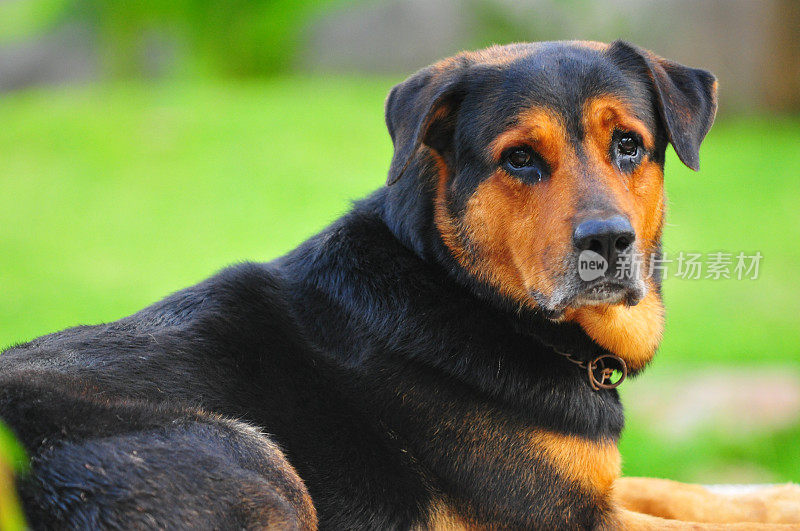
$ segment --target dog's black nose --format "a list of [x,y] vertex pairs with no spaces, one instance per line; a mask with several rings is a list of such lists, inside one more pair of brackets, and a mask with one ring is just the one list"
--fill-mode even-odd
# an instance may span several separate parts
[[574,244],[579,252],[591,250],[605,258],[611,267],[615,265],[618,255],[630,249],[635,239],[635,233],[629,221],[625,217],[617,215],[607,219],[592,219],[581,222],[576,228],[573,235]]

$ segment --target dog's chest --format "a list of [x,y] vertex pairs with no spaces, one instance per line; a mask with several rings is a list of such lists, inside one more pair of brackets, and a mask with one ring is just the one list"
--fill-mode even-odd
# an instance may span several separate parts
[[608,506],[611,486],[620,473],[620,458],[615,442],[607,439],[590,439],[529,426],[487,408],[481,409],[461,408],[451,405],[436,410],[436,414],[417,414],[417,422],[430,422],[414,442],[412,452],[434,477],[434,482],[440,490],[430,501],[425,521],[428,529],[489,528],[511,523],[524,527],[550,522],[554,528],[579,524],[574,519],[604,511]]

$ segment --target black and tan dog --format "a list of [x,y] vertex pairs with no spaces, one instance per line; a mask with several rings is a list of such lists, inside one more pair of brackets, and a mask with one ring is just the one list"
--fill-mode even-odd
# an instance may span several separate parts
[[[623,425],[622,408],[606,368],[639,372],[653,356],[664,328],[659,278],[645,275],[650,262],[659,256],[664,210],[663,173],[665,149],[671,142],[682,162],[697,170],[699,147],[715,116],[716,82],[710,73],[678,65],[625,43],[567,42],[512,45],[457,55],[418,72],[392,90],[386,102],[386,120],[395,148],[387,186],[360,202],[343,218],[287,255],[270,263],[238,265],[115,323],[69,329],[11,348],[0,359],[0,416],[10,424],[32,457],[32,473],[17,480],[27,517],[34,528],[246,528],[266,526],[309,529],[506,528],[654,528],[691,526],[676,520],[800,522],[797,490],[792,485],[747,498],[718,498],[701,488],[654,480],[621,480],[617,441]],[[610,263],[607,274],[591,281],[581,279],[576,260],[587,249]],[[618,257],[643,255],[644,267],[620,274]]]

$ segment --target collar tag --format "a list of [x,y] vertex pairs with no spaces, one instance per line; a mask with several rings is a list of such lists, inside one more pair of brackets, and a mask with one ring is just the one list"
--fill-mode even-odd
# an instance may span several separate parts
[[[612,389],[618,387],[625,379],[627,375],[627,367],[625,361],[618,356],[611,354],[604,354],[595,358],[585,365],[587,370],[590,385],[594,390],[603,389]],[[614,379],[616,373],[620,374],[618,378]]]

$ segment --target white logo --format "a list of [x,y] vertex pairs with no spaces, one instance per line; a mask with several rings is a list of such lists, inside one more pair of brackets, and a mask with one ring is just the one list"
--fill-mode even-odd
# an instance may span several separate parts
[[590,250],[583,250],[578,257],[578,272],[581,279],[588,282],[604,276],[604,275],[608,268],[608,262],[602,255]]

